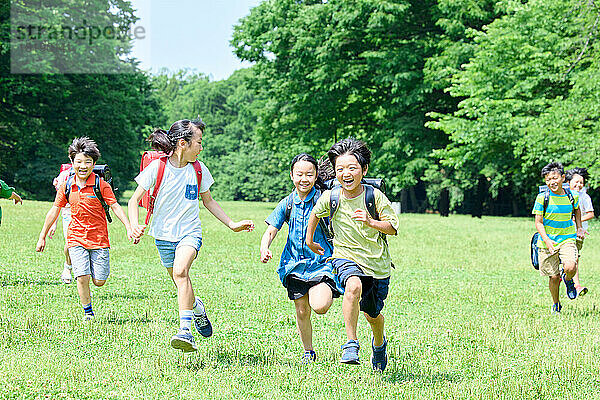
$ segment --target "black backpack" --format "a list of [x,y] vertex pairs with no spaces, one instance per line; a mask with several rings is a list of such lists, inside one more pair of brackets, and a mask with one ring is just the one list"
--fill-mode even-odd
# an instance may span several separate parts
[[[539,248],[537,245],[538,240],[540,236],[539,232],[535,232],[531,238],[530,249],[530,254],[532,266],[537,270],[539,270]],[[542,215],[542,219],[543,219],[549,203],[550,195],[550,190],[547,185],[539,186],[539,193],[544,193],[543,210]],[[565,191],[573,208],[573,214],[574,212],[574,198],[568,184],[564,183],[563,188]]]
[[[101,193],[100,186],[100,179],[102,179],[109,184],[114,191],[116,190],[113,184],[113,180],[109,165],[95,165],[93,169],[95,176],[95,181],[93,189],[96,196],[100,202],[104,210],[107,219],[110,224],[112,221],[110,214],[110,207],[108,206]],[[75,171],[71,170],[67,179],[66,183],[65,192],[65,196],[68,203],[71,190],[74,173]]]

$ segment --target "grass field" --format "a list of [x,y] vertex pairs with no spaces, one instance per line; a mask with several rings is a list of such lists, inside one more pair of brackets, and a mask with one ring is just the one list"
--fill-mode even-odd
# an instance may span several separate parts
[[591,290],[587,296],[571,302],[561,287],[562,316],[551,316],[547,280],[540,277],[529,265],[529,239],[534,227],[532,219],[423,215],[402,214],[399,236],[389,240],[396,265],[384,311],[391,360],[384,374],[373,373],[370,366],[370,336],[367,322],[361,317],[359,327],[361,366],[339,365],[340,346],[345,340],[340,300],[336,300],[326,316],[313,316],[315,350],[319,358],[314,365],[300,366],[301,344],[296,332],[293,306],[274,272],[286,237],[283,231],[272,245],[277,258],[266,265],[259,262],[259,242],[266,225],[262,222],[274,204],[222,202],[222,206],[234,219],[253,218],[258,228],[253,233],[232,233],[202,209],[204,244],[191,272],[196,293],[203,298],[216,331],[210,339],[198,339],[199,351],[188,356],[174,351],[168,344],[178,325],[175,289],[160,264],[152,239],[146,236],[137,247],[127,243],[124,228],[117,219],[111,226],[111,276],[105,287],[92,289],[96,321],[84,324],[75,285],[64,285],[57,281],[62,267],[62,239],[59,229],[43,254],[34,251],[40,227],[50,203],[27,201],[19,207],[2,200],[3,220],[0,230],[0,398],[112,399],[121,398],[186,399],[308,398],[331,399],[600,399],[600,231],[593,221],[582,255],[582,280]]

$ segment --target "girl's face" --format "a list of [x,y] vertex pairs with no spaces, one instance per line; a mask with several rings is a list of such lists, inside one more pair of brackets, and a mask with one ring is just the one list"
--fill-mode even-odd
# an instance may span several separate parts
[[203,149],[202,142],[202,130],[197,128],[196,128],[189,142],[187,142],[183,139],[180,139],[179,144],[182,148],[183,159],[188,162],[192,162],[196,161],[199,154]]
[[80,180],[85,181],[90,175],[93,171],[95,163],[92,157],[87,156],[83,153],[77,153],[73,159],[73,167],[75,174]]
[[335,161],[335,168],[336,176],[346,194],[357,195],[361,193],[361,181],[368,168],[368,166],[363,169],[355,156],[351,154],[344,154],[337,157]]
[[292,171],[290,175],[296,189],[299,195],[307,195],[312,189],[316,181],[317,177],[316,169],[314,165],[308,161],[300,160],[294,164]]
[[570,182],[569,183],[571,189],[575,191],[579,192],[583,189],[584,185],[584,179],[581,175],[577,174],[574,174]]

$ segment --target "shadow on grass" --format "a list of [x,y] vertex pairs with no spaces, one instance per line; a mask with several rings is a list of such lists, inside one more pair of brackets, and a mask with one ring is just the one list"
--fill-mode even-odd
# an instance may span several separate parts
[[[192,371],[197,371],[217,365],[231,366],[233,365],[268,366],[286,364],[286,362],[276,358],[274,350],[270,349],[266,349],[262,351],[255,351],[252,353],[245,353],[234,349],[230,350],[221,348],[210,348],[204,358],[199,356],[192,358],[187,358],[180,366]],[[205,363],[205,359],[211,362]]]
[[109,317],[104,321],[108,324],[118,325],[135,324],[145,324],[149,323],[153,321],[151,318],[145,317],[131,318]]
[[136,300],[147,299],[148,295],[142,292],[119,293],[105,292],[98,295],[98,297],[102,299],[117,299]]
[[383,374],[381,380],[393,383],[404,383],[413,382],[418,384],[433,385],[440,383],[449,382],[454,383],[458,382],[462,379],[459,374],[447,373],[425,373],[419,370],[415,371],[415,368],[410,368],[410,370],[406,368],[389,368]]
[[64,284],[57,279],[29,277],[31,276],[21,276],[5,274],[0,274],[0,287],[21,286],[59,286]]

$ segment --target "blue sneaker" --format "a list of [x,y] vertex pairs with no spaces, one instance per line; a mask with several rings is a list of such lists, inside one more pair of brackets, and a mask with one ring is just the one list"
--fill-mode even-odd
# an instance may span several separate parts
[[202,302],[199,297],[195,297],[196,301],[202,304],[203,312],[199,314],[194,313],[193,316],[194,324],[197,331],[204,337],[210,337],[213,332],[212,326],[207,316],[206,311]]
[[188,329],[180,329],[177,334],[174,335],[171,339],[171,346],[176,349],[181,350],[185,353],[190,352],[197,351],[197,346],[196,346],[194,338],[191,333]]
[[360,348],[358,340],[349,340],[347,343],[341,346],[342,351],[342,355],[340,361],[341,363],[348,364],[359,364],[359,350]]
[[552,305],[551,310],[551,314],[554,315],[559,315],[561,312],[562,307],[560,303],[556,303]]
[[312,350],[308,350],[310,351],[305,351],[302,358],[302,363],[303,365],[310,364],[316,361],[316,353]]
[[377,349],[373,344],[373,339],[372,342],[372,347],[373,353],[371,359],[372,365],[374,370],[383,372],[386,368],[388,359],[386,350],[387,346],[387,341],[384,336],[384,341],[382,345]]
[[563,272],[561,276],[562,279],[565,284],[567,292],[569,299],[576,299],[577,295],[577,290],[574,283],[572,279],[571,280],[567,280],[566,278],[566,274]]

